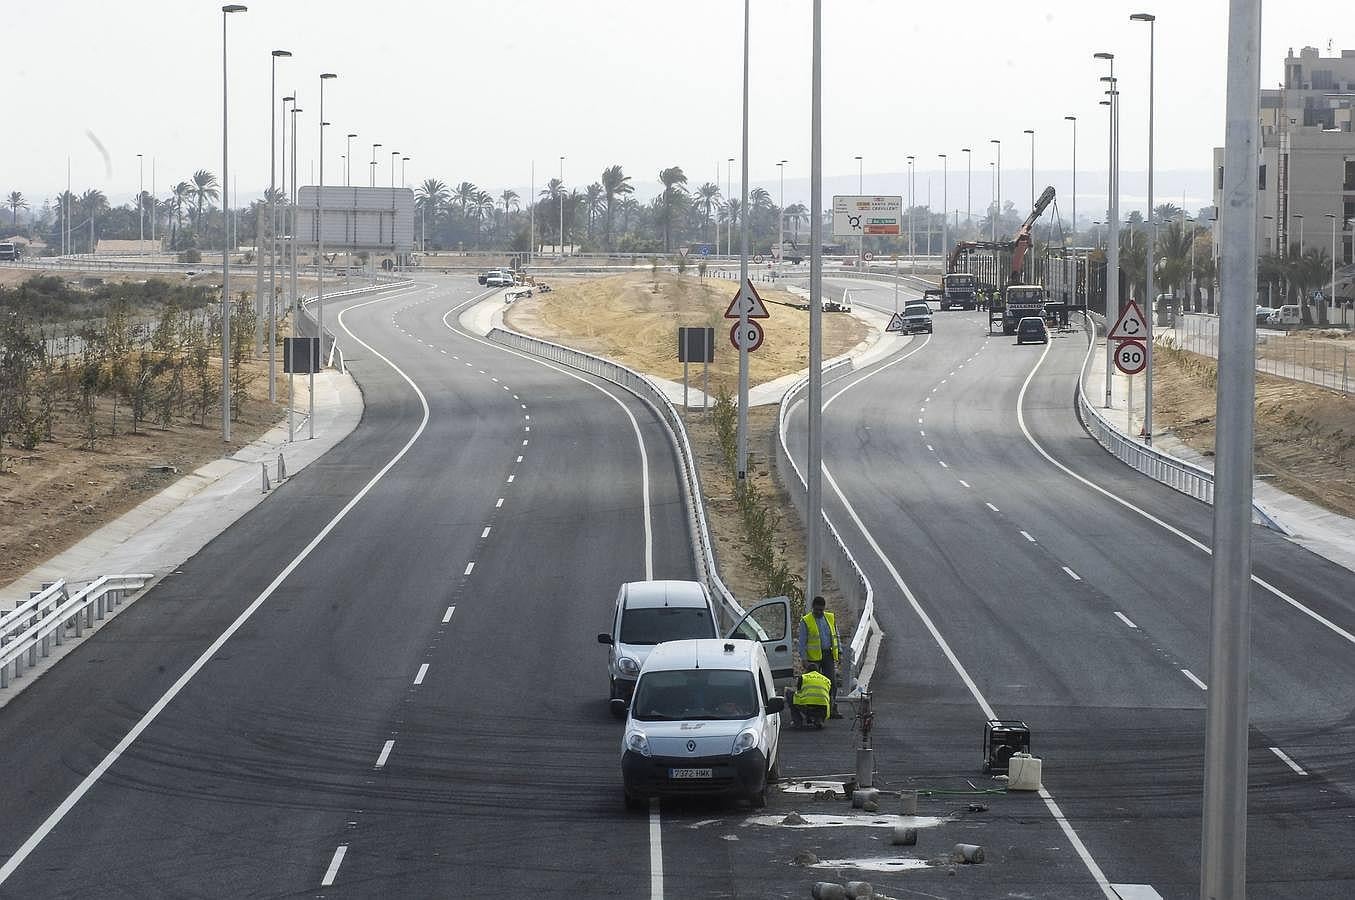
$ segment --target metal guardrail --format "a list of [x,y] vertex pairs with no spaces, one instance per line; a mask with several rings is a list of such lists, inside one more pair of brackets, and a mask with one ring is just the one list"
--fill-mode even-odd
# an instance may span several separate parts
[[[1105,449],[1122,462],[1159,482],[1209,505],[1213,505],[1214,489],[1213,472],[1171,455],[1131,437],[1115,427],[1087,397],[1085,387],[1088,369],[1097,344],[1096,334],[1097,323],[1088,315],[1085,323],[1090,344],[1078,380],[1077,403],[1078,418],[1089,433]],[[1283,533],[1289,533],[1253,500],[1253,522]]]
[[0,688],[8,687],[11,675],[16,679],[22,676],[23,670],[38,665],[38,659],[49,656],[54,646],[62,646],[69,629],[76,640],[98,620],[102,620],[114,606],[121,605],[127,594],[139,591],[154,577],[149,574],[102,576],[71,595],[64,580],[56,582],[17,605],[15,609],[0,616]]
[[[825,511],[821,516],[819,525],[827,539],[821,542],[827,551],[824,563],[854,609],[860,611],[850,644],[851,676],[854,682],[865,659],[868,644],[874,635],[875,640],[883,636],[876,619],[872,586]],[[786,443],[786,434],[791,409],[808,390],[808,376],[794,383],[783,395],[779,404],[776,447],[776,463],[778,470],[784,474],[783,481],[803,524],[808,528],[807,499],[807,483],[804,474],[795,462]],[[822,372],[824,376],[837,371],[849,372],[853,370],[853,362],[848,356],[825,363]]]
[[684,425],[676,408],[666,395],[646,376],[619,364],[590,354],[503,328],[494,327],[487,336],[489,340],[602,378],[623,388],[650,406],[665,424],[676,449],[682,469],[682,479],[695,560],[703,581],[720,604],[727,619],[726,626],[731,627],[746,614],[719,575],[703,503],[699,475]]

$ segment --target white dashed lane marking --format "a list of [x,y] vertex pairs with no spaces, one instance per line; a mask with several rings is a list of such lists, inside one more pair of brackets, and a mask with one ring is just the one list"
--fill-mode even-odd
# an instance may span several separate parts
[[1201,690],[1207,690],[1207,685],[1189,670],[1184,668],[1179,671]]
[[1128,627],[1132,629],[1137,629],[1138,627],[1135,623],[1128,618],[1122,613],[1118,611],[1114,611],[1114,615]]
[[1022,529],[1019,533],[1029,542],[1035,542],[1036,540],[1032,535]]
[[496,509],[502,507],[504,503],[504,498],[499,498],[495,505]]
[[962,479],[958,479],[959,483],[966,488],[970,488],[971,486],[970,484]]
[[463,573],[464,576],[468,576],[472,574],[475,564],[474,562],[469,562]]
[[332,886],[337,875],[339,868],[348,849],[347,845],[339,845],[336,849],[329,865],[322,879],[321,886],[324,887]]
[[491,531],[492,526],[486,526],[482,532],[481,538],[483,539],[488,537]]
[[429,668],[429,663],[422,663],[415,677],[413,684],[417,686],[422,684],[425,678]]
[[1306,776],[1309,774],[1301,767],[1279,747],[1270,747],[1271,752],[1275,754],[1278,758],[1297,774],[1301,776]]
[[939,461],[940,466],[943,468],[949,468],[947,463],[944,461]]
[[448,607],[444,614],[442,621],[443,624],[450,622],[453,615],[456,607],[454,605]]
[[1062,570],[1071,578],[1076,581],[1082,581],[1081,577],[1077,573],[1067,566],[1062,566]]
[[385,741],[377,759],[374,768],[379,769],[383,767],[387,762],[394,745],[395,741],[393,739]]
[[994,505],[990,502],[986,502],[986,506],[992,511],[996,513],[1001,511]]

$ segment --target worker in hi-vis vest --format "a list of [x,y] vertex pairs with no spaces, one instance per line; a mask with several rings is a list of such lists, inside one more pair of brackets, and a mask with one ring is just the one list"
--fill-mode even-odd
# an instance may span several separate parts
[[819,672],[817,663],[808,662],[804,673],[796,679],[794,686],[785,688],[785,703],[790,712],[793,727],[802,727],[807,725],[817,728],[822,728],[831,711],[831,682]]
[[[833,614],[826,612],[826,602],[823,596],[815,596],[811,604],[812,610],[801,618],[798,633],[798,642],[801,659],[807,666],[810,662],[817,664],[819,670],[831,683],[830,694],[835,694],[840,685],[838,670],[840,655],[840,642]],[[834,709],[829,717],[840,718],[841,714]]]

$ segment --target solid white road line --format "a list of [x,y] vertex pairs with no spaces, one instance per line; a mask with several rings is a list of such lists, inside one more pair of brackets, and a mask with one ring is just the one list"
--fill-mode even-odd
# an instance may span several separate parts
[[486,526],[482,532],[481,538],[483,539],[488,537],[491,531],[492,526]]
[[1137,629],[1138,627],[1136,624],[1119,611],[1115,611],[1114,615],[1124,623],[1128,627],[1132,629]]
[[1067,566],[1062,566],[1062,570],[1071,578],[1076,581],[1082,581],[1081,577],[1077,573]]
[[328,867],[322,879],[321,884],[322,887],[332,886],[335,880],[338,871],[348,849],[348,845],[339,845],[336,849]]
[[429,667],[429,663],[422,663],[414,679],[414,685],[421,685],[425,678]]
[[[987,718],[992,721],[998,716],[917,598],[872,534],[866,527],[825,464],[823,475],[839,499],[844,509],[904,596],[912,610],[930,634]],[[1119,900],[1106,877],[1050,793],[1042,785],[1038,793],[1053,818],[1058,824],[1107,900]],[[862,381],[921,350],[931,340],[929,335],[928,341],[915,350],[853,381],[826,400],[824,410],[838,397]]]
[[1018,532],[1028,541],[1031,542],[1036,542],[1036,539],[1026,531],[1022,530]]
[[475,564],[474,562],[469,562],[463,574],[465,576],[469,576],[473,571]]
[[[1046,345],[1044,351],[1034,365],[1022,386],[1017,403],[1018,424],[1027,440],[1042,457],[1066,474],[1107,498],[1146,519],[1208,555],[1212,555],[1212,548],[1142,508],[1137,506],[1076,472],[1052,456],[1033,436],[1026,424],[1024,414],[1024,400],[1027,389],[1053,345]],[[1251,580],[1282,601],[1332,632],[1349,643],[1355,644],[1355,635],[1258,576],[1252,573]],[[1083,364],[1084,370],[1095,346],[1095,341],[1091,341]]]
[[650,800],[649,822],[651,885],[651,900],[663,900],[664,894],[664,876],[659,799],[655,798]]
[[1309,774],[1301,767],[1279,747],[1270,747],[1271,752],[1275,754],[1278,758],[1293,770],[1297,774],[1301,776],[1306,776]]
[[395,741],[391,739],[385,741],[381,750],[375,763],[374,768],[379,769],[383,768],[387,762],[394,745]]
[[453,605],[447,608],[442,619],[442,623],[449,623],[454,613],[456,607]]
[[985,505],[992,511],[996,513],[1001,511],[994,505],[990,502],[986,502]]
[[1179,671],[1201,690],[1208,690],[1207,685],[1199,678],[1188,669],[1183,668]]
[[120,757],[157,718],[172,701],[301,564],[409,451],[425,431],[429,420],[430,410],[426,397],[413,380],[389,359],[351,333],[343,322],[343,314],[354,309],[403,296],[397,293],[350,306],[338,314],[339,325],[357,342],[388,365],[409,384],[416,394],[422,407],[422,419],[410,438],[330,520],[278,574],[272,581],[204,651],[145,713],[124,736],[0,868],[0,884],[4,883]]

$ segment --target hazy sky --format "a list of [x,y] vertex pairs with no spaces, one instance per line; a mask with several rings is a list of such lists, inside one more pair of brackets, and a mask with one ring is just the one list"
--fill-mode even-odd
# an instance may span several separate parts
[[[406,168],[411,186],[428,176],[527,194],[533,160],[538,185],[558,173],[562,154],[566,184],[582,188],[612,162],[622,164],[646,199],[664,166],[681,165],[693,184],[725,177],[724,159],[740,155],[742,4],[736,0],[453,0],[449,3],[257,0],[230,18],[231,174],[243,200],[268,186],[270,49],[290,49],[296,56],[278,64],[278,96],[296,88],[303,108],[298,163],[304,183],[317,153],[319,72],[337,72],[325,91],[326,183],[341,182],[346,133],[355,132],[353,182],[367,184],[372,142],[380,142],[378,184],[389,184],[391,149],[413,158]],[[1106,126],[1094,50],[1113,50],[1123,93],[1122,164],[1128,174],[1143,169],[1146,158],[1148,26],[1127,21],[1132,11],[1157,13],[1157,195],[1196,207],[1208,202],[1207,168],[1223,124],[1227,2],[1221,0],[1123,4],[1120,0],[1045,0],[927,4],[897,0],[827,0],[824,4],[824,193],[855,191],[858,155],[863,155],[866,192],[903,192],[904,156],[917,156],[917,202],[926,202],[927,174],[942,170],[937,153],[950,154],[949,208],[964,210],[964,146],[973,147],[973,206],[988,202],[993,138],[1002,139],[1003,197],[1029,203],[1030,139],[1023,129],[1035,128],[1037,181],[1056,184],[1065,203],[1073,133],[1064,115],[1079,115],[1078,189],[1083,215],[1104,198]],[[0,68],[6,90],[0,191],[21,190],[38,206],[65,186],[65,158],[71,157],[73,190],[99,186],[117,204],[137,189],[137,152],[146,154],[145,183],[150,190],[153,154],[159,195],[200,167],[221,175],[221,3],[192,0],[45,0],[8,12]],[[786,202],[808,197],[810,0],[752,0],[750,181],[776,190],[777,160],[786,159]],[[1262,85],[1277,85],[1288,47],[1355,48],[1355,20],[1347,0],[1265,5]],[[1142,194],[1141,178],[1125,174],[1127,205]],[[932,176],[933,207],[941,206],[941,178]],[[107,166],[87,131],[107,148]]]

